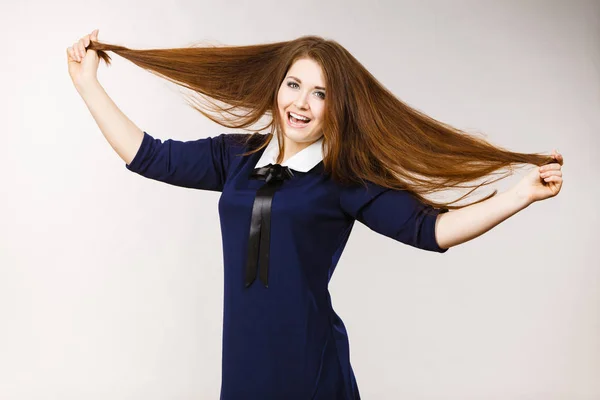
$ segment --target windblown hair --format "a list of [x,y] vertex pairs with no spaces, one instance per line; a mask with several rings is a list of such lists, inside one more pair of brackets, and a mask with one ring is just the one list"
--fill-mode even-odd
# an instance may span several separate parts
[[[324,108],[323,134],[326,151],[323,161],[324,170],[333,179],[343,184],[371,182],[389,188],[409,191],[425,203],[437,208],[458,209],[471,204],[452,205],[483,185],[487,185],[511,175],[514,165],[525,164],[544,165],[555,161],[550,155],[515,152],[493,145],[481,137],[455,128],[428,116],[400,100],[380,83],[365,67],[337,42],[311,35],[288,41],[241,46],[209,45],[167,49],[134,50],[121,46],[92,41],[87,48],[95,51],[110,66],[110,58],[105,51],[111,51],[152,73],[200,95],[200,106],[190,105],[211,120],[225,127],[250,131],[247,144],[255,140],[261,129],[270,128],[270,134],[278,134],[280,150],[278,164],[283,160],[282,124],[277,103],[277,92],[288,70],[295,61],[302,58],[312,59],[321,66],[327,91]],[[452,203],[435,202],[422,195],[453,188],[474,188]],[[250,128],[264,116],[270,116],[269,123],[259,130]],[[478,183],[474,182],[502,170],[507,169],[499,178]],[[266,147],[270,140],[270,135],[267,140],[243,155],[249,155]],[[470,204],[478,203],[494,196],[496,189],[491,194]]]

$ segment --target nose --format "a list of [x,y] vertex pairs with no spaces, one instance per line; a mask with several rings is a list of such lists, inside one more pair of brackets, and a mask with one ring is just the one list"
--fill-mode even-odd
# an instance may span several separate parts
[[299,109],[305,109],[307,105],[306,95],[300,93],[294,103],[295,106]]

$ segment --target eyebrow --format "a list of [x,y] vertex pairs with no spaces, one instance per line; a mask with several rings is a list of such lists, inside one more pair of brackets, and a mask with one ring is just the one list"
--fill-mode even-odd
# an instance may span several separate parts
[[[292,76],[288,76],[288,78],[292,78],[296,80],[300,83],[302,83],[302,82],[299,78]],[[326,88],[319,86],[315,86],[316,89],[326,90]]]

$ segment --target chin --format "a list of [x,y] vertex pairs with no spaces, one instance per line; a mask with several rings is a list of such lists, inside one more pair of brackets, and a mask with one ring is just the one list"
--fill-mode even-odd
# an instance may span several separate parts
[[283,133],[286,138],[292,141],[300,143],[305,142],[311,142],[319,138],[312,133],[312,131],[308,132],[300,132],[294,131],[288,126],[286,126]]

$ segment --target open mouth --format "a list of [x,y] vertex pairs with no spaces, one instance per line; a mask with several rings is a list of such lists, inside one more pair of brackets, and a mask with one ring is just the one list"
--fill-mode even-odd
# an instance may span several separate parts
[[288,119],[292,124],[297,125],[305,125],[309,123],[310,121],[311,120],[307,118],[305,119],[298,119],[292,116],[290,112],[288,112],[287,115]]

